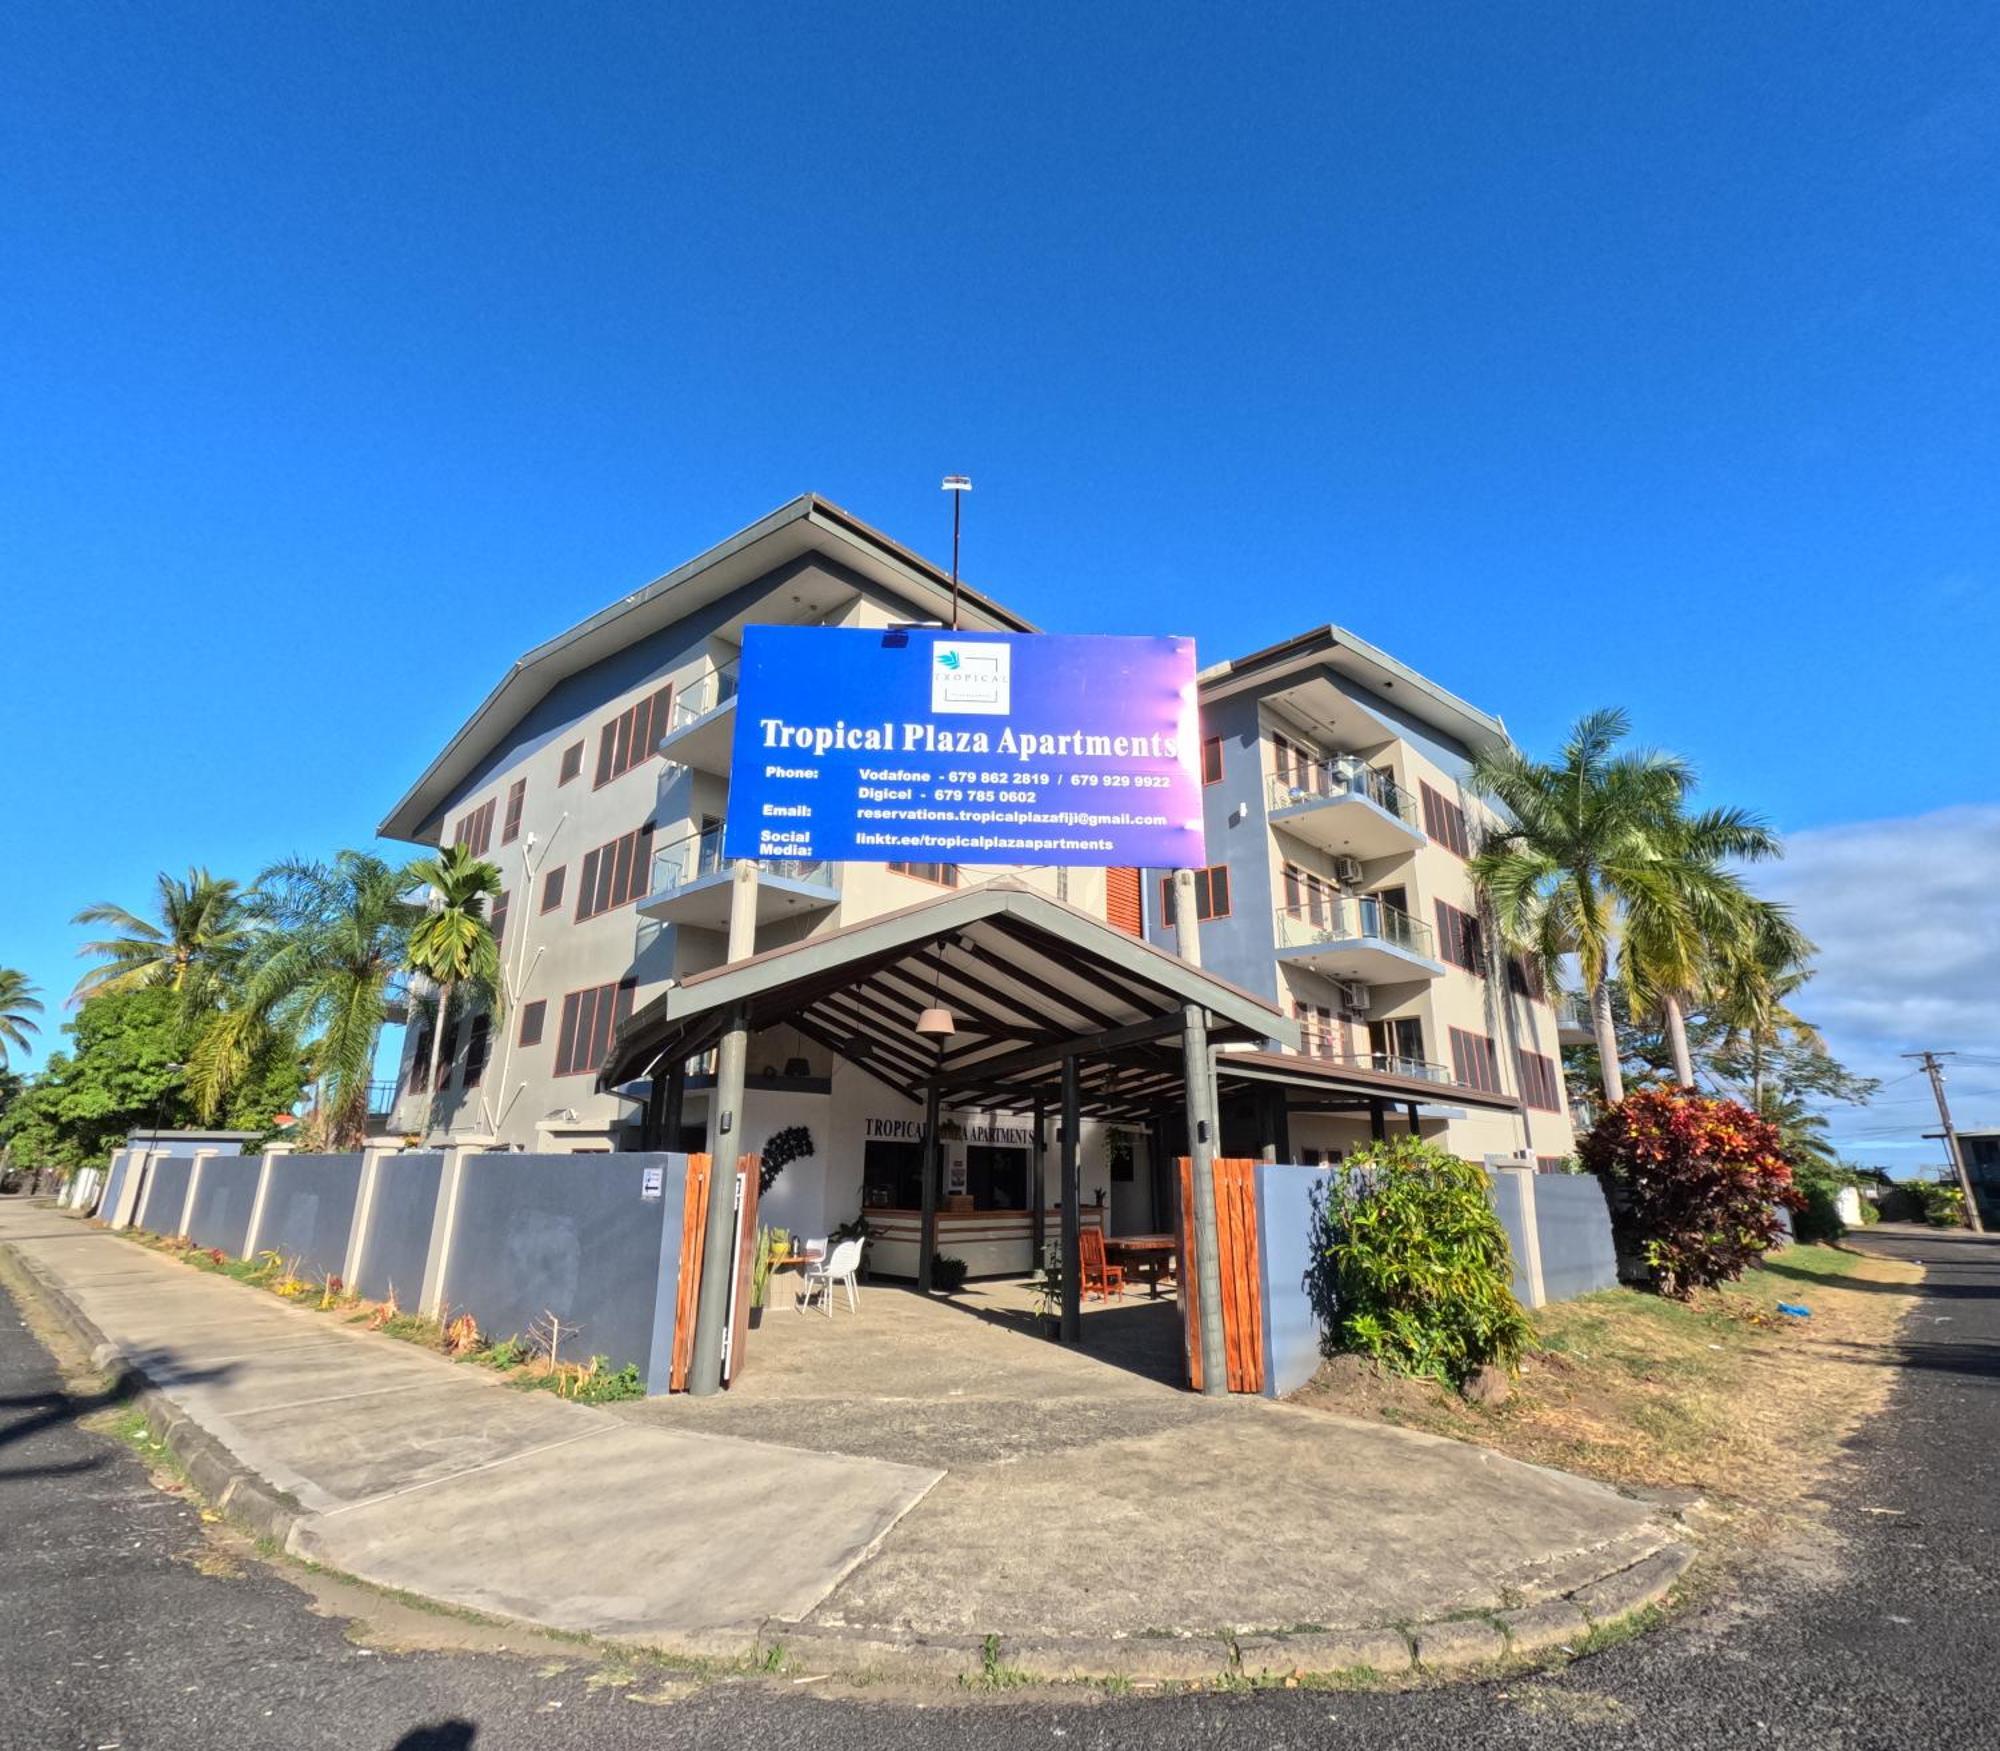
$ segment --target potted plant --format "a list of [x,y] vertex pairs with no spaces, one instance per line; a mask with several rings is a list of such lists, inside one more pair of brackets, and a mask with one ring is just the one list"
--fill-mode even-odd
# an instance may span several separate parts
[[787,1230],[760,1227],[757,1235],[751,1275],[751,1300],[748,1318],[749,1329],[759,1329],[768,1299],[769,1284],[776,1260],[789,1252],[789,1235]]

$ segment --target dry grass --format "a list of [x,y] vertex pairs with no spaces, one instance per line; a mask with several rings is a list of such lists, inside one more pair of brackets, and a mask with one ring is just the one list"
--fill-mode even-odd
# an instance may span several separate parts
[[[1696,1490],[1720,1500],[1772,1507],[1803,1492],[1843,1436],[1885,1399],[1893,1378],[1895,1336],[1920,1268],[1822,1245],[1791,1248],[1733,1286],[1683,1305],[1619,1289],[1546,1308],[1533,1316],[1542,1347],[1525,1361],[1512,1399],[1493,1410],[1470,1405],[1428,1383],[1385,1377],[1351,1356],[1329,1363],[1296,1400],[1310,1407],[1384,1420],[1478,1443],[1520,1458],[1623,1484]],[[1809,1305],[1813,1317],[1803,1322],[1776,1314],[1779,1300]]]

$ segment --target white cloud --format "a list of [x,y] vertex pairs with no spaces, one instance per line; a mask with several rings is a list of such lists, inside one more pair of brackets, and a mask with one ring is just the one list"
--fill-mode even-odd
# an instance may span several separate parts
[[1920,816],[1810,830],[1788,835],[1785,861],[1753,872],[1758,889],[1791,906],[1799,926],[1819,945],[1817,975],[1796,1002],[1801,1012],[1821,1027],[1835,1053],[1854,1070],[1890,1082],[1867,1108],[1841,1108],[1833,1114],[1833,1134],[1851,1160],[1943,1161],[1941,1146],[1921,1138],[1938,1127],[1928,1085],[1900,1053],[1927,1048],[1968,1055],[1946,1069],[1955,1121],[2000,1127],[2000,804],[1956,807]]

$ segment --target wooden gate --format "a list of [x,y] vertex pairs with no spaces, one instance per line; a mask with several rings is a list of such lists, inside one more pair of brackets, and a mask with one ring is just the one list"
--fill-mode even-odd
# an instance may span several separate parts
[[[1219,1246],[1218,1257],[1228,1389],[1233,1392],[1262,1393],[1265,1377],[1265,1353],[1255,1185],[1256,1160],[1218,1158],[1213,1165]],[[1192,1160],[1180,1157],[1179,1269],[1178,1277],[1190,1387],[1198,1391],[1203,1387],[1200,1337],[1199,1266],[1195,1245]]]
[[[669,1391],[685,1391],[697,1315],[712,1169],[711,1158],[704,1153],[688,1156],[669,1386]],[[725,1385],[741,1375],[747,1359],[747,1330],[756,1247],[761,1157],[747,1154],[738,1161],[734,1264],[728,1308],[729,1337],[724,1364]]]

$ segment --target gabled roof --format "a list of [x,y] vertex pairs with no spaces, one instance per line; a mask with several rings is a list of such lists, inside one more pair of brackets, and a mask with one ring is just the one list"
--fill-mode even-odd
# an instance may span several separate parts
[[1218,698],[1327,668],[1358,684],[1362,691],[1450,734],[1475,754],[1498,750],[1510,744],[1503,720],[1466,702],[1392,656],[1341,627],[1328,622],[1268,648],[1203,669],[1197,680],[1202,699]]
[[[520,657],[378,826],[384,838],[411,839],[533,706],[560,682],[794,558],[814,550],[918,603],[932,606],[941,620],[949,614],[949,573],[816,494],[809,492]],[[960,583],[961,621],[982,630],[1033,632],[1039,629],[981,592]]]
[[[691,976],[639,1009],[620,1027],[598,1085],[607,1089],[648,1074],[660,1060],[680,1061],[706,1050],[742,1003],[752,1029],[783,1022],[914,1099],[933,1078],[951,1090],[951,1104],[1014,1111],[1054,1094],[1063,1046],[1079,1051],[1084,1112],[1111,1117],[1141,1116],[1182,1086],[1180,1014],[1190,1002],[1207,1010],[1214,1044],[1298,1043],[1297,1026],[1258,997],[1017,880],[1003,877]],[[941,1053],[915,1029],[918,1015],[935,1002],[951,1010],[958,1026]]]

